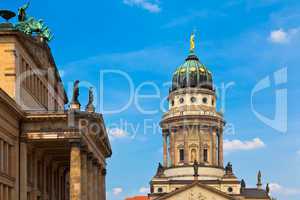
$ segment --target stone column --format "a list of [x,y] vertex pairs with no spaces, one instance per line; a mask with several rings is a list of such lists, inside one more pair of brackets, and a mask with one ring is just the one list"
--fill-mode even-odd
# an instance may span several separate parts
[[105,188],[103,184],[104,183],[104,179],[105,177],[103,175],[102,171],[104,168],[104,166],[100,165],[99,164],[98,171],[98,181],[99,187],[98,200],[104,200],[105,198]]
[[20,146],[20,181],[20,200],[27,200],[27,143],[26,143],[23,141],[21,141]]
[[0,183],[0,199],[4,198],[2,197],[3,193],[3,184]]
[[33,169],[34,167],[33,172],[33,176],[34,190],[32,194],[33,195],[33,199],[36,200],[37,200],[38,196],[37,197],[38,187],[38,169],[39,171],[38,166],[38,159],[37,152],[34,152],[32,157],[33,167],[34,165]]
[[93,155],[92,153],[88,153],[87,167],[88,175],[88,200],[93,200],[93,171],[92,173],[93,167]]
[[81,177],[82,172],[81,171],[81,160],[80,143],[78,142],[71,142],[70,162],[70,200],[81,200],[81,192],[82,188]]
[[182,130],[183,130],[184,138],[184,164],[189,164],[189,154],[188,139],[188,130],[185,126]]
[[223,158],[223,131],[221,128],[219,131],[219,143],[218,141],[219,145],[219,149],[218,147],[219,152],[218,153],[219,157],[218,162],[219,160],[219,167],[223,167],[224,164],[223,161],[224,163]]
[[87,186],[88,181],[87,166],[87,152],[85,148],[83,147],[81,150],[81,196],[83,200],[86,200],[88,197],[88,184]]
[[173,147],[175,147],[174,143],[175,143],[174,139],[175,141],[175,135],[173,129],[170,134],[170,154],[171,162],[171,166],[174,166],[175,164],[175,148]]
[[215,166],[217,165],[216,156],[217,155],[216,150],[216,132],[212,127],[211,131],[212,137],[212,165]]
[[196,127],[198,128],[197,130],[199,131],[198,135],[199,139],[199,147],[198,151],[199,155],[199,163],[202,164],[204,163],[203,158],[203,149],[202,136],[202,132],[201,127]]
[[101,172],[102,178],[102,183],[101,181],[102,185],[102,189],[103,193],[102,191],[102,196],[100,197],[103,197],[98,200],[106,200],[106,176],[107,172],[106,168],[102,168]]
[[0,161],[1,159],[0,166],[0,172],[4,172],[4,141],[0,139]]
[[94,159],[93,162],[93,186],[94,190],[93,195],[94,199],[93,197],[94,200],[98,200],[99,191],[98,176],[98,167],[99,165],[97,159]]
[[163,132],[163,163],[164,167],[168,167],[168,163],[167,148],[167,133],[165,132]]

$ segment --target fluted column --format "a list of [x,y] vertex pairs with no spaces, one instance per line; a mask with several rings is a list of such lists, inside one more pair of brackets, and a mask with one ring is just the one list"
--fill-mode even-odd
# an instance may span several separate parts
[[80,143],[78,142],[71,142],[70,162],[70,200],[79,200],[83,199],[81,197],[82,184],[81,177],[82,172],[81,171],[81,160]]
[[167,150],[167,134],[165,131],[163,134],[163,163],[164,167],[168,167],[168,157],[167,153],[168,155]]

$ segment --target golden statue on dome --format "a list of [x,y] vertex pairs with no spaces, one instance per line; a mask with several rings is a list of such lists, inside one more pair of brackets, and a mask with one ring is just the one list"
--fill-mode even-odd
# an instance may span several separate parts
[[190,37],[190,51],[193,52],[195,48],[195,36],[194,32],[193,32]]

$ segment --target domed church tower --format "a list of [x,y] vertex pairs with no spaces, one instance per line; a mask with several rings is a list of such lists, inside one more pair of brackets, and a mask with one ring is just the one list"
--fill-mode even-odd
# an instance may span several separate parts
[[261,189],[255,188],[249,192],[241,182],[235,176],[230,162],[224,170],[223,163],[223,128],[225,124],[222,113],[218,112],[216,108],[217,99],[214,87],[212,74],[206,66],[200,61],[195,52],[194,33],[190,40],[191,46],[190,51],[184,63],[175,70],[172,80],[172,86],[169,92],[169,109],[163,116],[160,124],[162,129],[163,147],[163,165],[159,164],[156,175],[152,179],[150,183],[151,187],[150,200],[171,199],[231,199],[236,199],[232,196],[243,198],[245,192],[251,193],[252,197],[263,199],[269,199],[267,192]]

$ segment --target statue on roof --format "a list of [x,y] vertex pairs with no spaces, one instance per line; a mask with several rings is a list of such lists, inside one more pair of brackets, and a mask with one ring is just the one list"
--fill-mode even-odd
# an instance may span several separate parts
[[88,104],[86,106],[86,111],[90,112],[94,112],[95,110],[95,108],[93,104],[94,100],[93,88],[91,86],[89,89]]
[[164,172],[164,168],[160,162],[158,165],[158,166],[156,174],[157,177],[161,177],[162,176]]
[[266,191],[269,195],[270,192],[270,188],[269,183],[267,183],[266,187]]
[[74,82],[73,91],[72,102],[70,103],[75,104],[81,105],[80,104],[78,99],[79,95],[79,80],[77,80]]
[[241,181],[241,188],[244,188],[242,189],[246,188],[246,184],[243,178]]
[[29,3],[26,4],[19,8],[18,17],[18,23],[15,25],[16,29],[28,35],[32,36],[32,35],[41,37],[43,39],[47,41],[50,41],[53,37],[49,28],[46,26],[45,25],[42,19],[37,20],[33,17],[28,16],[26,12],[29,6]]
[[233,173],[233,168],[231,162],[228,162],[227,167],[226,165],[225,169],[227,175],[232,175]]
[[27,3],[18,9],[18,18],[19,22],[27,21],[25,20],[27,19],[26,10],[27,10],[29,6],[29,2]]

